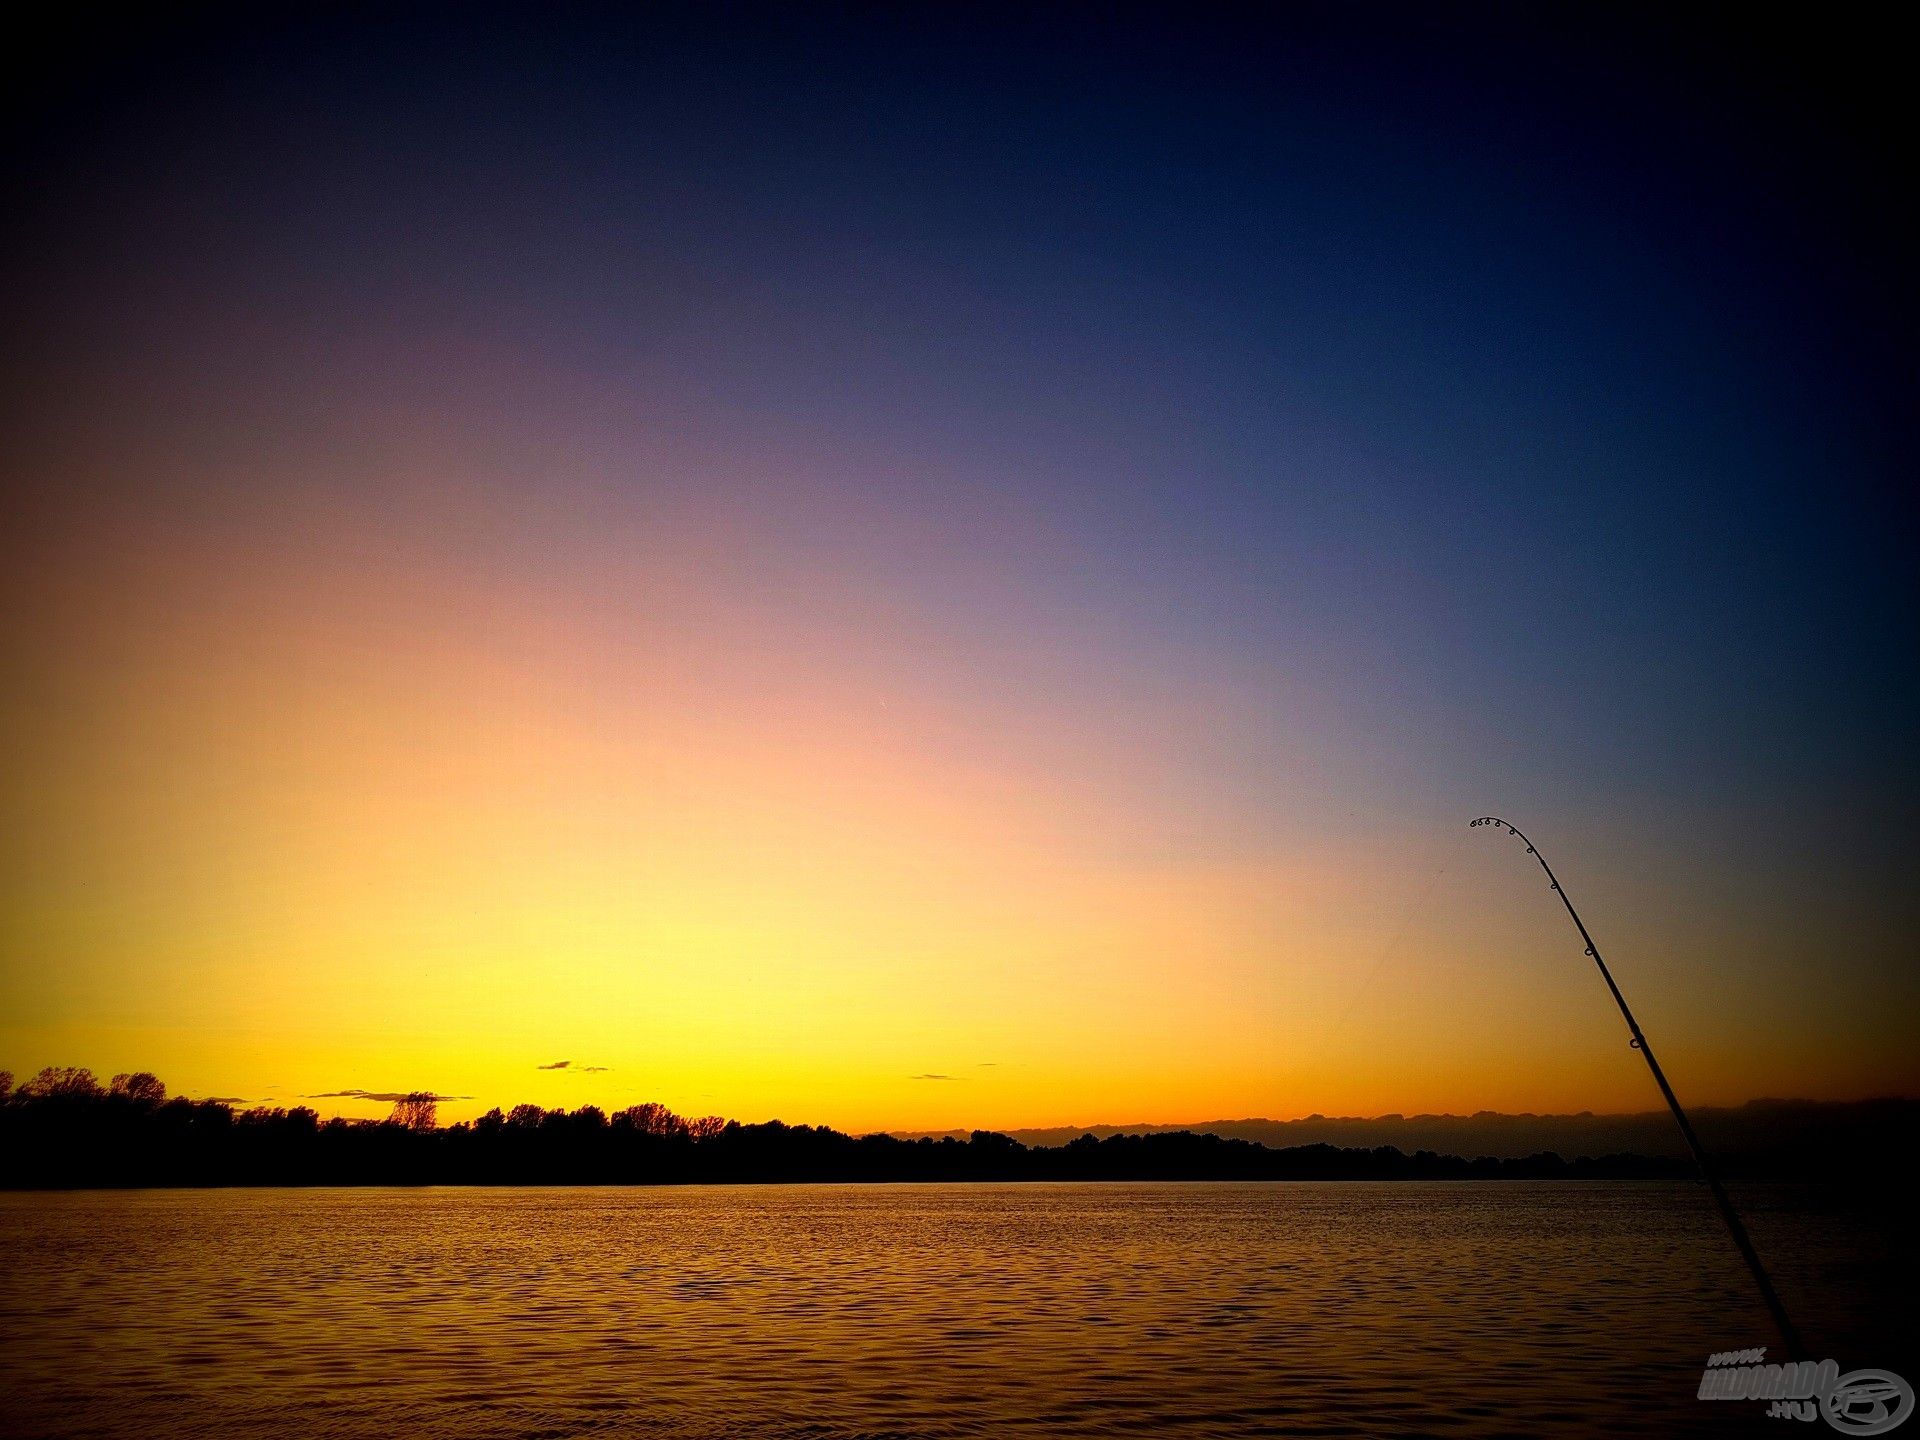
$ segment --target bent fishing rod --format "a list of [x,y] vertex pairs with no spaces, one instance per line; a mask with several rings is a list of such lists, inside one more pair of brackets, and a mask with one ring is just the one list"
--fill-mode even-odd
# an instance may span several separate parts
[[1623,995],[1575,907],[1543,855],[1531,841],[1511,823],[1497,817],[1484,816],[1472,821],[1470,828],[1488,826],[1503,829],[1520,839],[1542,868],[1585,944],[1585,953],[1594,960],[1631,1033],[1630,1046],[1641,1053],[1684,1138],[1697,1167],[1739,1251],[1750,1270],[1773,1321],[1787,1347],[1787,1359],[1806,1358],[1802,1343],[1742,1222]]

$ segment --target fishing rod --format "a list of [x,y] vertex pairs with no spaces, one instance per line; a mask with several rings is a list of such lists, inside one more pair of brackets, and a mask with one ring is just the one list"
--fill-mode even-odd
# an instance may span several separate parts
[[1787,1359],[1805,1358],[1804,1347],[1743,1224],[1622,993],[1568,895],[1539,849],[1518,828],[1498,817],[1486,816],[1473,820],[1469,828],[1488,826],[1504,829],[1520,839],[1540,865],[1573,922],[1623,1016],[1631,1036],[1630,1047],[1639,1051],[1668,1105],[1735,1244],[1749,1268],[1769,1312],[1788,1350]]

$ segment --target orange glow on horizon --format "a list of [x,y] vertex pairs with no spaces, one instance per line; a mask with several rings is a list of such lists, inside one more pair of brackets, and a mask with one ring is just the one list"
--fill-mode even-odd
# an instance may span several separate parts
[[[37,705],[9,710],[8,944],[0,1056],[20,1074],[49,1062],[156,1071],[177,1091],[371,1116],[386,1107],[324,1092],[432,1089],[447,1120],[514,1103],[623,1105],[654,1098],[683,1111],[871,1130],[1456,1111],[1647,1110],[1657,1102],[1563,921],[1516,855],[1465,828],[1487,798],[1403,786],[1317,690],[1224,659],[1179,675],[1117,633],[1082,629],[1038,579],[1011,576],[1031,627],[995,635],[847,574],[847,556],[821,553],[782,571],[746,554],[658,546],[638,516],[629,553],[594,522],[543,538],[538,564],[498,532],[467,533],[453,550],[418,518],[373,531],[311,522],[239,534],[181,523],[162,537],[97,532],[41,554],[15,576],[14,666]],[[1621,834],[1614,816],[1588,816],[1563,858],[1689,1101],[1870,1094],[1913,1076],[1884,1020],[1844,1053],[1777,1024],[1779,995],[1742,966],[1784,975],[1802,935],[1747,935],[1674,902],[1685,872],[1654,878],[1592,863]]]

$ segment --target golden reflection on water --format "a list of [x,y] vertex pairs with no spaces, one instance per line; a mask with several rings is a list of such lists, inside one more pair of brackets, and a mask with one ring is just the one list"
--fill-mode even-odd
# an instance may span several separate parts
[[[1764,1313],[1698,1188],[1682,1185],[1468,1183],[698,1187],[663,1189],[180,1191],[0,1196],[0,1429],[30,1435],[689,1437],[1260,1435],[1751,1433],[1764,1406],[1704,1404],[1693,1397],[1708,1352],[1769,1342]],[[1782,1191],[1747,1198],[1788,1299],[1852,1344],[1869,1343],[1875,1316],[1818,1291],[1872,1263],[1872,1236]],[[1859,1354],[1840,1365],[1899,1365],[1894,1354]]]

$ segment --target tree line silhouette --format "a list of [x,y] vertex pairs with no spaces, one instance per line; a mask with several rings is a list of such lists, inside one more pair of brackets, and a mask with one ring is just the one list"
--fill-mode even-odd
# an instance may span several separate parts
[[323,1119],[308,1106],[236,1108],[225,1100],[169,1098],[163,1083],[149,1073],[116,1075],[105,1088],[84,1068],[48,1068],[16,1088],[12,1076],[0,1071],[0,1185],[9,1188],[242,1185],[697,1183],[1078,1180],[1211,1180],[1669,1178],[1690,1173],[1680,1160],[1632,1155],[1567,1160],[1550,1152],[1517,1159],[1463,1157],[1386,1147],[1345,1149],[1323,1144],[1274,1149],[1256,1143],[1188,1132],[1082,1137],[1054,1147],[1030,1147],[996,1132],[909,1141],[882,1134],[853,1136],[826,1127],[682,1118],[661,1104],[636,1105],[609,1115],[593,1105],[567,1110],[524,1105],[441,1127],[435,1096],[424,1091],[395,1097],[387,1120]]

